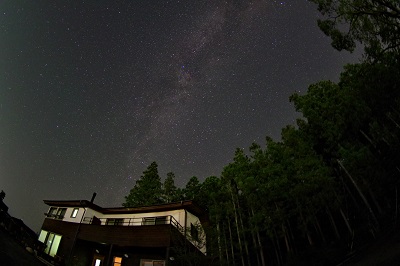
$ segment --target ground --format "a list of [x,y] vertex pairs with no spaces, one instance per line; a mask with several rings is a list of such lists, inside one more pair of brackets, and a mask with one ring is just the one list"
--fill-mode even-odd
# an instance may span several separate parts
[[29,253],[25,248],[18,243],[6,232],[0,229],[0,265],[25,266],[29,265],[30,266],[46,266],[36,258],[34,254]]
[[[400,230],[390,230],[382,235],[373,243],[367,246],[361,251],[356,253],[338,265],[347,266],[391,266],[400,265]],[[32,254],[19,244],[7,233],[0,229],[0,265],[27,266],[25,265],[34,266],[46,266],[41,262]]]
[[356,254],[348,260],[342,263],[341,265],[361,266],[376,266],[380,265],[391,266],[400,265],[400,233],[399,229],[394,229],[388,231],[382,235],[372,244],[368,246],[363,250]]

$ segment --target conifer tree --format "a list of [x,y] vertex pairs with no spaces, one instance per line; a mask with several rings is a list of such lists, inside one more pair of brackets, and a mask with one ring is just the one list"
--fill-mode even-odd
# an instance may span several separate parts
[[125,197],[125,203],[123,203],[123,207],[134,207],[150,205],[158,204],[162,203],[162,185],[160,177],[158,173],[158,166],[156,162],[152,162],[143,173],[139,180],[137,180],[135,186],[131,190],[129,195]]
[[179,200],[178,191],[178,190],[175,184],[175,176],[173,172],[169,172],[163,184],[163,201],[166,203],[174,202]]

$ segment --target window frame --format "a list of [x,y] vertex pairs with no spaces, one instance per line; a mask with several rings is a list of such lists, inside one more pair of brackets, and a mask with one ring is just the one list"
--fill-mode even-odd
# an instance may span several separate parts
[[199,241],[199,231],[197,227],[192,223],[190,223],[190,234],[192,238],[193,239],[197,241]]
[[106,225],[111,225],[115,226],[119,225],[123,225],[124,221],[124,219],[122,218],[107,218],[106,221]]
[[67,211],[67,208],[61,207],[59,209],[58,207],[55,217],[55,219],[61,220],[64,219],[66,211]]
[[63,236],[59,234],[50,231],[42,230],[41,231],[39,235],[38,240],[38,241],[42,242],[45,246],[43,252],[48,255],[52,257],[56,257],[59,247],[59,246],[63,238]]
[[79,212],[79,208],[73,208],[70,218],[76,218]]
[[[122,260],[123,258],[118,256],[114,256],[113,259],[113,264],[111,265],[116,266],[121,266],[122,264]],[[116,261],[116,259],[121,259],[118,261]]]
[[161,264],[161,265],[165,266],[166,265],[166,261],[165,260],[161,260],[147,259],[140,259],[140,266],[145,266],[149,264],[147,263],[151,263],[151,265],[155,265],[153,264],[156,263],[156,266]]
[[142,225],[158,225],[169,224],[169,221],[168,216],[160,216],[156,217],[143,217],[142,220]]

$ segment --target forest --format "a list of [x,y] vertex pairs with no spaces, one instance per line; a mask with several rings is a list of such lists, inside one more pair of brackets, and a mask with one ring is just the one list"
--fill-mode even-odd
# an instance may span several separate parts
[[[396,0],[312,0],[316,5],[323,19],[318,20],[319,27],[332,41],[332,46],[338,50],[354,51],[357,47],[364,50],[361,62],[344,66],[339,82],[323,81],[310,85],[305,95],[293,94],[289,99],[301,116],[295,125],[289,125],[282,129],[279,141],[266,136],[266,144],[253,143],[247,150],[237,149],[231,162],[223,168],[220,176],[209,176],[202,182],[196,177],[192,177],[183,189],[174,185],[174,173],[168,173],[162,183],[155,161],[148,167],[127,196],[124,206],[137,206],[170,202],[191,199],[207,210],[210,222],[205,229],[207,234],[207,254],[212,265],[336,265],[349,254],[361,248],[387,230],[396,228],[399,219],[400,167],[400,2]],[[197,265],[195,257],[188,265]]]

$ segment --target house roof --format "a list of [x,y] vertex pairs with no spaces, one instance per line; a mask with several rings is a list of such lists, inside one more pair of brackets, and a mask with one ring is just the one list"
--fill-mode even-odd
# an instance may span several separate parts
[[162,204],[149,206],[135,207],[124,207],[104,208],[97,205],[87,200],[44,200],[44,203],[50,206],[63,207],[87,207],[97,211],[104,214],[123,214],[142,213],[155,212],[176,210],[180,209],[184,209],[197,216],[200,218],[204,217],[206,213],[204,210],[191,200],[187,200],[178,202]]

